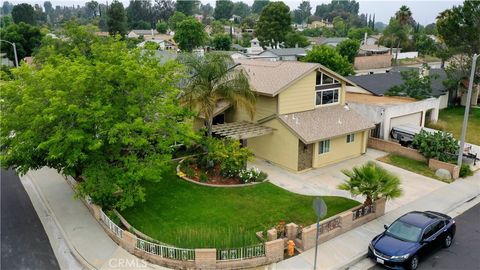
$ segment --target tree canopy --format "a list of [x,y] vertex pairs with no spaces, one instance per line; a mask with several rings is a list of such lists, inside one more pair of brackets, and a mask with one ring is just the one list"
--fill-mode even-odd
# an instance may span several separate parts
[[[17,51],[18,60],[20,60],[27,56],[31,56],[35,49],[40,45],[43,35],[40,30],[40,28],[23,22],[16,24],[12,24],[7,27],[0,29],[0,36],[5,40],[15,43]],[[14,54],[12,45],[8,43],[4,42],[0,42],[0,48],[2,52],[6,52],[7,56],[10,60],[14,61]]]
[[127,34],[127,18],[125,10],[122,3],[116,0],[116,1],[112,2],[112,3],[107,11],[107,20],[108,32],[112,35],[119,35],[123,37]]
[[200,1],[194,0],[177,0],[176,3],[176,10],[177,12],[181,12],[186,15],[191,16],[195,14],[195,13],[199,8]]
[[[3,82],[0,94],[2,117],[0,122],[1,166],[15,168],[21,173],[48,166],[80,180],[78,190],[81,196],[89,195],[94,202],[104,207],[124,208],[144,199],[143,181],[160,181],[163,172],[170,168],[172,145],[176,141],[184,141],[192,134],[190,125],[181,121],[186,113],[177,102],[180,67],[172,61],[162,64],[148,53],[127,49],[125,42],[107,38],[86,41],[89,47],[89,54],[75,53],[65,50],[65,54],[55,53],[46,55],[38,65],[24,65],[14,70],[15,80]],[[86,31],[80,28],[68,32],[79,33]],[[82,52],[82,48],[73,47],[73,51]],[[76,40],[80,38],[65,36]],[[84,32],[83,37],[90,36]]]
[[310,62],[319,63],[334,71],[343,76],[347,76],[353,74],[354,74],[353,65],[349,63],[348,59],[340,54],[336,49],[327,45],[323,45],[319,46],[316,46],[310,51],[307,54],[302,60],[302,61],[306,62]]
[[217,34],[213,37],[212,41],[212,45],[213,45],[215,49],[220,50],[226,51],[230,50],[231,44],[231,39],[229,35],[225,34]]
[[189,52],[198,47],[204,45],[207,37],[202,24],[192,17],[188,17],[177,25],[174,38],[175,41],[178,45],[180,49],[184,51]]
[[24,22],[24,23],[34,25],[36,24],[36,16],[34,8],[29,4],[25,3],[24,3],[13,6],[11,13],[12,13],[13,22],[17,23]]
[[252,5],[252,11],[253,13],[260,14],[265,7],[270,3],[269,0],[254,0],[253,4]]
[[[402,71],[401,74],[404,83],[400,85],[394,86],[393,88],[386,92],[386,95],[397,96],[406,96],[414,98],[420,100],[428,98],[432,96],[432,89],[431,85],[432,81],[432,76],[420,76],[419,71],[412,69],[413,70]],[[425,67],[425,68],[429,69],[429,67]]]
[[287,34],[285,38],[285,47],[290,48],[298,47],[302,47],[302,48],[307,46],[311,44],[310,43],[306,37],[300,33],[298,32],[294,32],[292,31]]
[[287,33],[291,32],[291,19],[290,10],[288,6],[282,2],[270,2],[262,11],[259,20],[256,27],[256,34],[262,47],[269,46],[273,48],[277,48],[280,43],[284,42],[286,37]]
[[178,24],[187,18],[187,17],[184,13],[176,11],[169,19],[168,21],[168,25],[171,30],[176,30]]
[[217,20],[223,20],[221,19],[227,20],[231,18],[233,13],[234,3],[230,0],[217,0],[216,3],[214,11],[214,18]]
[[355,58],[358,53],[360,46],[360,42],[356,40],[348,39],[347,39],[337,44],[336,48],[341,55],[347,58],[349,62],[353,64]]

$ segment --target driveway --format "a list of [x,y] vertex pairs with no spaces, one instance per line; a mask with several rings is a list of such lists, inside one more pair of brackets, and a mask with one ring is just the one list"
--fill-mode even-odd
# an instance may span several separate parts
[[[261,159],[257,159],[248,165],[251,167],[256,167],[268,173],[270,182],[287,190],[297,193],[307,195],[330,196],[339,196],[351,198],[350,193],[342,190],[336,189],[338,185],[348,178],[340,170],[347,169],[351,169],[356,166],[362,165],[369,161],[374,161],[379,163],[386,169],[400,177],[401,181],[401,186],[404,192],[403,196],[397,199],[387,201],[386,211],[390,211],[408,203],[447,184],[437,180],[413,173],[397,167],[377,161],[376,159],[387,154],[387,153],[373,149],[368,149],[366,154],[331,165],[320,168],[298,173],[285,169]],[[364,202],[364,198],[359,196],[352,198],[360,202]]]

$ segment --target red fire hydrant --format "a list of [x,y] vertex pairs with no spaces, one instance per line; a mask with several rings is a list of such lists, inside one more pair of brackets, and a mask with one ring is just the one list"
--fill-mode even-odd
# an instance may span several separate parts
[[288,256],[293,256],[295,252],[294,247],[295,249],[295,244],[293,240],[289,240],[287,243],[287,252]]

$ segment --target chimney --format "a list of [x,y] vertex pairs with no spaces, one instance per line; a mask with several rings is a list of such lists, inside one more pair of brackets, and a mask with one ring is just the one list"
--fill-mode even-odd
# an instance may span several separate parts
[[364,37],[364,45],[367,45],[367,32],[365,32]]

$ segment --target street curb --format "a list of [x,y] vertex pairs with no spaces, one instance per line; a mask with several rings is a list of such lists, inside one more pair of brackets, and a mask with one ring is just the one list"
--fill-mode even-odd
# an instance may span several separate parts
[[[478,201],[479,197],[480,197],[480,193],[470,198],[466,199],[443,211],[441,211],[449,214],[456,210],[456,209],[460,208],[464,205],[469,203],[473,201]],[[343,270],[343,269],[347,270],[364,259],[367,259],[367,248],[365,248],[365,252],[355,257],[354,259],[347,263],[337,268]],[[469,206],[473,208],[474,205]]]
[[71,242],[63,228],[57,218],[54,212],[51,208],[48,202],[33,180],[28,172],[19,178],[28,178],[40,199],[43,206],[48,212],[48,213],[52,218],[55,223],[72,254],[83,267],[84,269],[93,270],[98,270],[94,266],[89,263],[80,253]]

